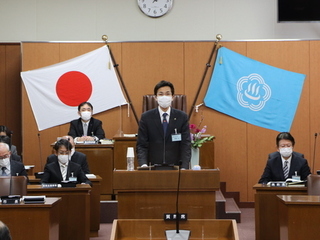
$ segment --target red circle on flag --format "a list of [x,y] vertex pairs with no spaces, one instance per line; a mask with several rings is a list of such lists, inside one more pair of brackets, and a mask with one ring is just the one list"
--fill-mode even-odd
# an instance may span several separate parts
[[56,86],[56,91],[57,95],[61,102],[62,102],[67,105],[72,107],[77,106],[81,103],[87,101],[90,97],[92,93],[92,84],[89,78],[83,73],[76,71],[71,71],[62,75],[58,80]]

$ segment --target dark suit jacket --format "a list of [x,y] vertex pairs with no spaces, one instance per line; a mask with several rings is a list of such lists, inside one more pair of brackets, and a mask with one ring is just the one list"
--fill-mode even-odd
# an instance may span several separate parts
[[18,155],[16,146],[15,145],[11,145],[10,150],[12,154],[14,154]]
[[17,161],[22,162],[21,159],[21,157],[19,155],[11,153],[10,158],[10,160],[14,160]]
[[[63,180],[60,168],[58,161],[57,161],[50,163],[46,164],[44,169],[44,173],[41,179],[41,183],[61,183]],[[66,180],[69,180],[69,176],[70,178],[72,171],[74,177],[77,177],[77,182],[80,183],[86,183],[92,185],[88,178],[86,177],[79,164],[69,161],[68,166]]]
[[[266,166],[260,180],[259,179],[259,183],[266,183],[270,181],[285,181],[283,170],[282,162],[280,154],[275,157],[268,159]],[[292,155],[291,161],[288,178],[292,178],[292,175],[294,175],[296,170],[298,175],[301,177],[301,180],[306,180],[308,175],[311,174],[308,164],[307,160],[301,157],[300,154],[293,152]]]
[[[71,161],[76,163],[80,165],[82,169],[85,174],[89,174],[90,172],[86,157],[86,155],[80,152],[75,151],[70,160]],[[50,163],[58,161],[58,157],[54,154],[47,156],[47,163]]]
[[[187,115],[183,112],[179,110],[171,108],[170,118],[165,137],[164,134],[159,111],[158,108],[155,108],[143,113],[140,120],[139,125],[138,135],[136,148],[139,166],[145,164],[149,165],[149,163],[154,164],[160,164],[164,163],[164,157],[165,159],[165,163],[170,164],[181,165],[182,168],[188,169],[191,156],[191,146],[189,124]],[[177,133],[181,133],[181,141],[172,141],[171,135],[175,133],[176,128]]]
[[[281,156],[280,153],[281,152],[275,151],[277,152],[270,153],[268,156],[269,159],[272,158],[279,156]],[[297,152],[293,152],[294,155],[295,153],[295,155],[300,157],[303,158],[304,158],[304,154]]]
[[[99,120],[91,117],[88,128],[88,136],[95,136],[101,139],[105,138],[105,133],[102,127],[102,122]],[[83,136],[83,127],[82,122],[80,117],[79,119],[71,121],[70,124],[70,128],[68,134],[74,138]]]
[[23,163],[22,162],[10,160],[10,166],[11,170],[10,168],[11,174],[13,176],[26,176],[28,179],[28,176]]

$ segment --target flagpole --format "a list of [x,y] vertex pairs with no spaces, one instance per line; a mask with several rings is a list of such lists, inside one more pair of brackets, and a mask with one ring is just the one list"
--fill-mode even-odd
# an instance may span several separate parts
[[122,77],[118,68],[119,64],[116,63],[114,57],[110,48],[108,44],[107,43],[108,37],[107,35],[103,35],[102,38],[103,41],[105,41],[106,45],[108,48],[110,53],[111,59],[114,64],[114,68],[115,68],[120,81],[123,89],[127,98],[129,102],[129,106],[130,104],[137,124],[139,124],[139,121],[135,110],[133,105],[132,104],[131,100],[125,85],[123,81]]
[[[209,67],[211,67],[211,63],[212,59],[217,47],[219,42],[222,38],[222,36],[221,34],[217,34],[216,36],[216,40],[211,53],[208,61],[206,65],[205,71],[203,75],[202,79],[199,85],[196,95],[192,104],[192,106],[190,110],[188,119],[190,120],[193,110],[196,106],[195,105],[201,90],[203,84],[207,74]],[[215,63],[215,60],[214,61]]]

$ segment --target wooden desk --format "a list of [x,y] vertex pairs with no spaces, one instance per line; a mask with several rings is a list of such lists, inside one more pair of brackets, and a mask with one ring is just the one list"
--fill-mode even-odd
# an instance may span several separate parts
[[[113,173],[114,179],[114,188],[118,195],[118,219],[162,219],[165,213],[175,213],[176,209],[177,187],[179,171],[175,170],[167,171],[150,171],[146,170],[136,171],[115,170]],[[220,171],[215,168],[210,170],[202,170],[198,171],[190,170],[182,170],[181,173],[179,199],[179,212],[188,214],[188,219],[213,219],[216,217],[215,200],[215,191],[219,189],[220,185]]]
[[[117,169],[126,169],[127,167],[126,162],[126,158],[127,148],[130,147],[134,147],[135,150],[136,148],[136,143],[137,137],[122,137],[116,136],[112,139],[116,140],[114,142],[114,168]],[[213,169],[215,168],[214,157],[214,141],[210,141],[203,144],[203,145],[200,149],[200,159],[199,163],[202,169]],[[135,169],[138,167],[137,158],[135,155]]]
[[[89,240],[90,226],[90,195],[91,187],[88,185],[78,185],[74,188],[42,188],[41,185],[27,185],[27,191],[28,195],[44,195],[48,197],[61,197],[60,208],[60,219],[59,236],[59,240],[68,240],[72,239],[83,240]],[[26,217],[25,220],[25,225],[26,223]]]
[[[92,183],[92,188],[90,194],[90,237],[97,237],[100,229],[100,202],[101,184],[102,178],[98,175],[96,175],[96,178],[89,178]],[[29,182],[32,184],[40,184],[40,179],[38,179],[33,176],[29,176]]]
[[110,200],[113,194],[112,181],[112,172],[114,168],[113,163],[113,145],[93,144],[94,145],[88,144],[76,144],[76,150],[83,153],[87,155],[87,159],[90,170],[90,172],[100,176],[103,180],[101,183],[101,200]]
[[256,191],[255,196],[255,228],[256,240],[280,240],[279,219],[278,202],[277,195],[307,195],[307,187],[270,187],[266,185],[257,184],[252,188]]
[[34,174],[34,169],[35,165],[25,165],[26,173],[27,171],[28,176],[33,176]]
[[[175,222],[166,222],[162,220],[148,219],[135,220],[133,219],[129,220],[119,219],[113,222],[112,230],[110,240],[135,239],[165,239],[165,230],[176,230]],[[212,239],[235,240],[239,240],[237,225],[235,220],[226,220],[208,219],[202,220],[196,219],[198,220],[190,220],[180,223],[179,229],[184,230],[190,230],[191,234],[190,239]]]
[[280,238],[282,240],[290,240],[313,239],[319,239],[320,230],[319,229],[320,203],[320,196],[302,195],[278,195],[278,202],[279,206]]
[[59,240],[59,204],[61,204],[60,198],[47,198],[45,204],[12,204],[4,205],[0,204],[0,218],[9,228],[11,233],[12,239],[17,240],[33,240],[37,239],[46,240]]

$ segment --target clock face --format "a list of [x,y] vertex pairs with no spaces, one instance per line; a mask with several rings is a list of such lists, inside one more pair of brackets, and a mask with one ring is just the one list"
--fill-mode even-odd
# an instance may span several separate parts
[[170,11],[172,7],[173,3],[173,0],[138,0],[138,5],[141,11],[145,14],[150,17],[160,17],[164,15]]

